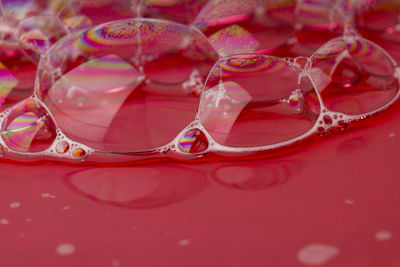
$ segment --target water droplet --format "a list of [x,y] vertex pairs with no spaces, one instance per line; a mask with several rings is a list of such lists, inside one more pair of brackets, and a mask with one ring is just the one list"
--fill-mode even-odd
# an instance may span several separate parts
[[75,246],[71,244],[66,243],[64,244],[60,244],[56,249],[57,253],[63,256],[70,255],[74,253],[75,251]]
[[180,240],[178,243],[178,245],[182,247],[185,246],[189,245],[190,244],[190,240],[188,239],[182,239],[184,240]]
[[205,151],[208,147],[208,142],[207,138],[203,132],[199,129],[198,128],[194,128],[194,129],[189,130],[180,138],[178,146],[181,151],[191,153],[199,153]]
[[382,231],[378,231],[375,235],[376,240],[381,241],[381,242],[390,240],[392,237],[392,233],[386,230],[380,230]]
[[348,88],[352,86],[358,82],[361,78],[362,76],[361,72],[361,68],[350,58],[346,57],[346,58],[342,59],[340,63],[336,66],[335,70],[332,76],[332,80],[335,85],[339,87]]
[[4,225],[8,225],[9,223],[9,221],[7,219],[3,218],[0,220],[0,224]]
[[330,245],[320,244],[311,244],[304,247],[298,252],[297,257],[300,262],[306,265],[311,266],[317,266],[325,264],[327,262],[333,258],[339,253],[339,249],[336,247]]
[[64,141],[62,141],[58,143],[56,147],[56,151],[60,154],[64,154],[65,153],[69,150],[69,146],[68,142]]
[[84,158],[87,154],[85,150],[81,148],[76,148],[72,151],[72,155],[76,158],[77,158],[81,159]]
[[29,99],[13,107],[3,123],[2,128],[1,135],[4,141],[9,148],[15,151],[22,152],[37,152],[42,151],[50,147],[56,137],[56,128],[53,121],[46,111],[40,104],[33,100]]
[[19,208],[21,204],[19,203],[21,202],[15,202],[10,204],[10,208],[14,209]]

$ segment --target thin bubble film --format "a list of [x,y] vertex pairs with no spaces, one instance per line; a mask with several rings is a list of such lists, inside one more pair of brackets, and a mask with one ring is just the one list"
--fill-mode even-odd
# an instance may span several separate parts
[[[227,56],[229,55],[256,51],[260,46],[256,39],[247,31],[239,25],[234,24],[227,27],[223,29],[218,31],[209,37],[210,42],[216,51],[222,56]],[[227,39],[229,40],[227,43]]]

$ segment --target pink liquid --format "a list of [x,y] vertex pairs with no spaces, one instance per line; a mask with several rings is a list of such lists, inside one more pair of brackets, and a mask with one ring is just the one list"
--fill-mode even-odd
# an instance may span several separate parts
[[396,211],[399,205],[398,150],[400,143],[400,104],[396,103],[388,110],[369,119],[353,124],[345,131],[318,137],[291,148],[245,157],[231,158],[209,155],[203,159],[187,162],[165,160],[127,164],[90,165],[83,163],[75,165],[44,161],[20,163],[3,160],[0,166],[0,260],[6,266],[224,266],[304,266],[316,261],[327,266],[361,266],[370,267],[396,265],[399,260],[399,229],[400,217]]

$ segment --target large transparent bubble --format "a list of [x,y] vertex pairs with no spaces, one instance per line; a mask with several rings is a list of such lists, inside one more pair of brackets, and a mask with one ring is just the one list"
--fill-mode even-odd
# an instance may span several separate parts
[[298,137],[312,129],[318,119],[320,111],[320,105],[314,88],[308,77],[299,78],[299,72],[282,59],[257,55],[238,55],[226,59],[220,60],[213,69],[207,81],[200,105],[200,121],[204,127],[215,141],[222,145],[234,147],[251,147],[275,144]]
[[216,54],[204,36],[197,30],[186,26],[165,21],[144,19],[129,19],[104,24],[68,37],[57,43],[42,59],[38,72],[36,92],[40,99],[48,106],[61,130],[70,138],[99,150],[114,151],[133,151],[153,149],[168,143],[189,123],[194,119],[205,79],[217,58]]
[[312,67],[311,71],[325,105],[329,110],[343,113],[351,115],[359,115],[372,112],[390,102],[397,94],[399,90],[399,84],[395,74],[396,70],[396,66],[392,58],[383,50],[373,43],[360,37],[353,38],[338,38],[330,41],[319,49],[312,57]]

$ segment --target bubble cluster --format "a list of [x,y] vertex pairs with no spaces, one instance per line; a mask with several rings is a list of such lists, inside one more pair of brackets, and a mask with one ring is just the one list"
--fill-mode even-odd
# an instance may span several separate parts
[[[397,2],[376,1],[373,5],[366,5],[367,1],[283,0],[264,1],[218,0],[137,1],[133,0],[79,1],[52,0],[44,1],[27,0],[21,1],[4,0],[1,5],[0,33],[0,156],[13,159],[40,159],[45,158],[76,161],[121,161],[163,156],[180,157],[198,157],[210,152],[223,154],[238,155],[280,148],[300,142],[309,137],[346,129],[350,123],[366,118],[386,109],[399,98],[400,90],[399,79],[400,72],[396,61],[400,56],[393,44],[400,41],[398,37],[400,6]],[[386,14],[384,21],[379,14]],[[379,32],[385,38],[377,38]]]

